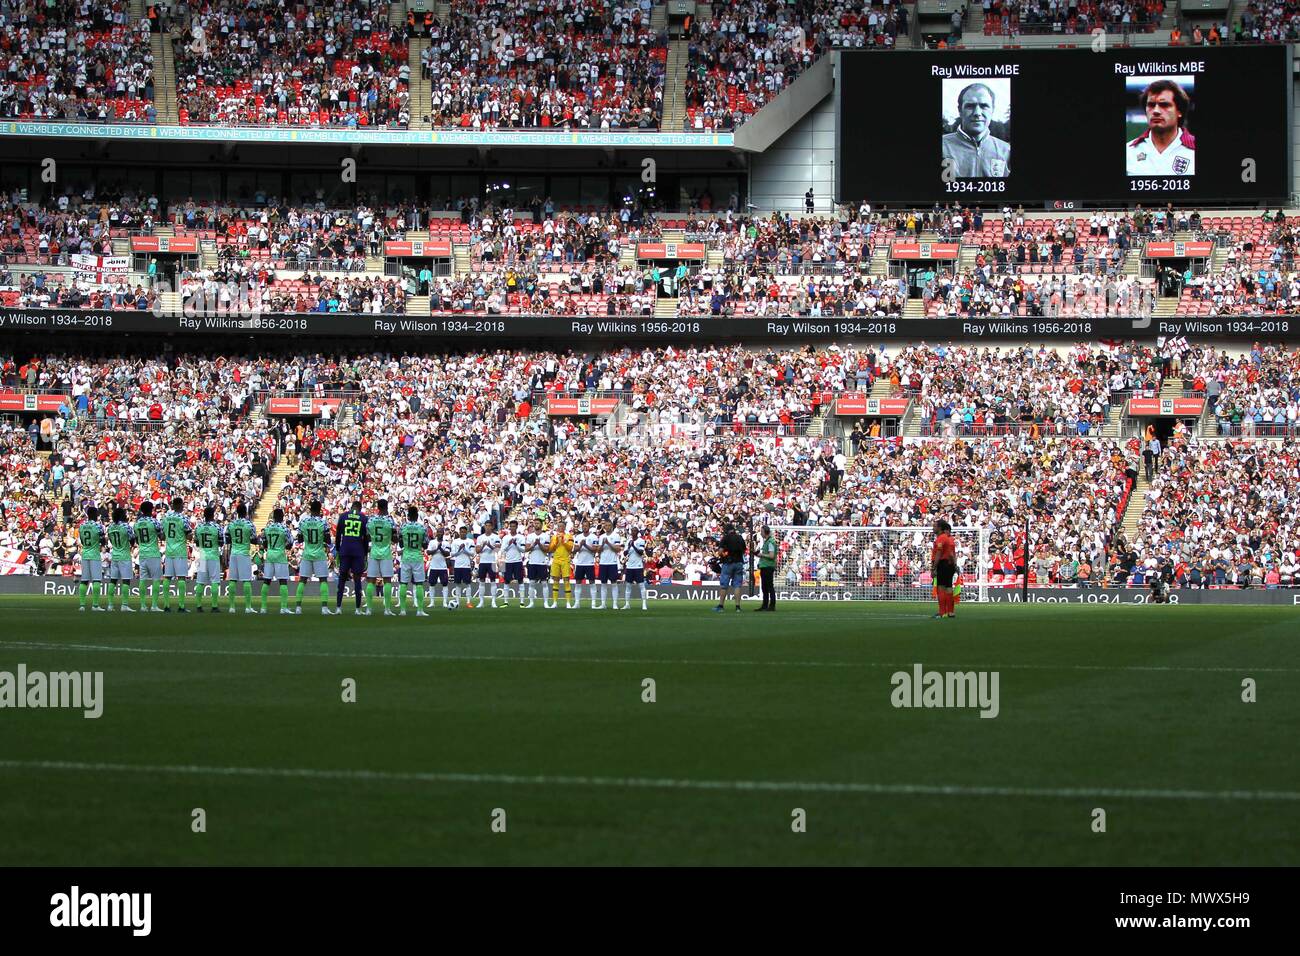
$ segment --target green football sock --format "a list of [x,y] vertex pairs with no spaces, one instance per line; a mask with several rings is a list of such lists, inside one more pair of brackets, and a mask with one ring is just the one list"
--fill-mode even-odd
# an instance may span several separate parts
[[84,581],[78,585],[79,603],[82,608],[86,607],[87,585]]
[[300,579],[296,589],[296,604],[300,607],[302,603],[305,591],[305,582]]
[[[187,594],[187,581],[183,579],[177,580],[178,594],[178,604],[181,609],[185,609]],[[198,601],[198,594],[196,589],[196,601]]]
[[376,589],[374,583],[372,582],[366,584],[365,588],[366,602],[367,609],[371,608],[374,603]]
[[289,604],[289,588],[287,583],[281,583],[279,587],[280,603],[281,610],[287,608]]
[[397,599],[396,606],[401,609],[405,609],[408,587],[406,584],[401,584],[397,589]]
[[329,602],[329,588],[328,581],[320,581],[320,594],[322,606],[328,606]]
[[[245,609],[251,608],[253,601],[253,586],[251,582],[246,581],[243,586],[244,588],[244,605]],[[265,599],[263,596],[263,608],[265,605]],[[262,594],[265,595],[265,590]]]
[[425,590],[425,586],[417,584],[415,586],[416,604],[417,610],[424,610]]
[[[269,584],[263,583],[261,587],[260,598],[260,608],[264,613],[267,608],[269,591]],[[283,608],[283,599],[281,605]]]

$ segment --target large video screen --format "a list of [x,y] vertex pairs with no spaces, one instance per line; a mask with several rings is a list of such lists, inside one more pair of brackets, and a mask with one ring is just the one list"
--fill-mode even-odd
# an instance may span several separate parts
[[1165,204],[1217,200],[1277,202],[1290,195],[1291,57],[1287,46],[1249,48],[1021,50],[938,53],[841,52],[836,185],[839,201],[922,203],[947,202],[1048,204],[1059,201]]

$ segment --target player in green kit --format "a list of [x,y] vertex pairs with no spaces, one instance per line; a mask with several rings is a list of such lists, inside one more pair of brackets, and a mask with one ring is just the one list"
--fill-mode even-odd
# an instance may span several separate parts
[[236,518],[226,526],[226,533],[229,543],[230,552],[228,560],[229,574],[232,585],[229,612],[235,613],[235,590],[241,583],[244,596],[244,610],[247,615],[257,613],[253,606],[253,584],[251,548],[256,539],[256,527],[248,520],[246,505],[241,502],[236,505]]
[[284,511],[277,507],[272,513],[272,519],[265,527],[261,537],[262,553],[262,569],[263,581],[261,591],[261,613],[266,614],[270,582],[279,581],[280,615],[291,615],[295,612],[289,607],[289,565],[288,550],[291,539],[290,531],[284,524]]
[[299,521],[298,536],[302,546],[299,564],[295,614],[300,614],[306,584],[312,577],[320,580],[321,614],[331,615],[336,612],[329,607],[328,581],[329,571],[328,551],[330,544],[329,528],[321,516],[321,502],[317,500],[309,503],[310,514]]
[[[179,496],[171,500],[171,509],[163,518],[161,522],[165,547],[163,566],[163,578],[169,578],[178,589],[178,613],[188,613],[185,606],[189,563],[188,538],[191,532],[190,522],[183,512],[184,502]],[[163,610],[169,613],[169,590],[164,584],[163,601]]]
[[215,507],[210,505],[204,508],[203,521],[194,528],[194,540],[198,554],[195,584],[196,609],[199,613],[203,612],[201,587],[207,586],[209,590],[211,611],[216,614],[219,609],[220,587],[223,576],[222,569],[221,553],[224,543],[224,536],[221,526],[215,522]]
[[426,526],[418,520],[418,509],[414,506],[409,506],[407,514],[407,522],[399,528],[398,539],[401,547],[400,562],[401,560],[399,595],[400,615],[405,617],[408,585],[414,584],[415,596],[416,616],[429,617],[424,608],[425,561],[424,554],[429,535]]
[[367,572],[370,582],[366,587],[366,600],[367,612],[372,608],[377,592],[380,603],[384,605],[384,616],[391,616],[395,613],[386,602],[383,587],[385,581],[391,580],[393,573],[393,561],[392,548],[396,527],[388,513],[388,503],[384,498],[376,501],[377,513],[367,521],[367,535],[369,542],[368,567]]
[[[134,612],[129,603],[131,583],[134,577],[133,569],[132,548],[135,536],[132,526],[128,523],[125,509],[116,506],[112,512],[113,524],[107,529],[107,536],[110,547],[110,581],[122,612]],[[111,594],[107,603],[107,610],[113,611],[113,602]]]
[[[140,506],[139,516],[133,528],[138,552],[140,578],[140,611],[162,612],[163,595],[166,584],[162,577],[162,557],[160,545],[163,538],[163,530],[160,522],[153,517],[153,503],[145,500]],[[152,605],[146,606],[149,599],[145,584],[146,579],[150,584]]]
[[[102,565],[102,555],[105,539],[104,529],[98,520],[98,509],[93,505],[86,508],[86,519],[78,529],[81,559],[81,581],[79,588],[80,611],[85,611],[87,592],[89,590],[92,602],[92,611],[104,611],[99,602],[103,592]],[[98,590],[94,587],[97,582],[100,586]]]

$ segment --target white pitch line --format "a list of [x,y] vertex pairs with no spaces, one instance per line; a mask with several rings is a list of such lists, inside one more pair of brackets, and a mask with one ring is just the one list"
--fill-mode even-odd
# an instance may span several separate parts
[[1300,791],[1225,791],[1096,787],[1052,788],[808,781],[713,780],[663,778],[542,775],[424,771],[392,771],[303,768],[224,767],[189,765],[143,765],[93,762],[0,760],[0,769],[236,777],[260,777],[405,783],[447,783],[740,792],[807,792],[870,795],[910,795],[972,797],[1077,798],[1108,798],[1160,800],[1300,802]]
[[[647,666],[718,666],[819,668],[850,669],[911,668],[914,662],[760,660],[726,659],[661,659],[523,656],[511,655],[473,655],[365,652],[345,653],[310,651],[227,649],[148,648],[124,646],[41,642],[0,641],[0,648],[142,654],[250,657],[314,658],[348,660],[413,660],[446,662],[493,663],[605,664]],[[1009,664],[987,664],[980,661],[979,668],[987,670],[1083,671],[1221,673],[1300,673],[1300,668],[1240,665],[1216,667],[1187,667],[1171,665],[1102,665],[1013,663]],[[974,665],[961,665],[946,669],[968,669]],[[935,663],[930,669],[941,667]]]

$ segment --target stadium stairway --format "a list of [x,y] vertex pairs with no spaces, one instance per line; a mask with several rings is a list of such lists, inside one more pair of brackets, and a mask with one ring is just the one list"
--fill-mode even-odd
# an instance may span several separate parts
[[472,256],[470,243],[454,243],[452,248],[453,254],[453,275],[460,275],[472,272]]
[[869,268],[870,276],[889,277],[889,253],[890,243],[886,240],[879,240],[873,248]]
[[423,51],[431,45],[428,37],[414,37],[409,40],[408,51],[408,65],[410,70],[409,109],[411,129],[431,129],[431,123],[428,118],[431,114],[431,82],[422,75],[421,58]]
[[169,35],[157,33],[151,35],[150,42],[154,63],[155,86],[154,100],[158,123],[176,125],[179,121],[176,94],[176,83],[173,39]]
[[439,23],[445,25],[449,22],[451,14],[451,6],[450,2],[435,2],[434,9],[435,16]]
[[1121,436],[1125,419],[1126,403],[1122,402],[1118,404],[1112,402],[1107,411],[1107,416],[1099,434],[1102,439],[1113,439],[1118,440]]
[[181,294],[175,291],[161,292],[159,296],[161,310],[164,315],[179,315],[181,312]]
[[980,250],[978,245],[962,243],[959,248],[958,268],[960,272],[967,274],[973,273],[977,265]]
[[926,312],[926,304],[924,299],[919,297],[912,297],[907,300],[904,306],[903,313],[903,318],[914,319],[921,319],[925,318]]
[[402,28],[405,24],[407,3],[403,0],[398,0],[389,4],[388,17],[388,22],[391,27]]
[[427,295],[423,296],[411,296],[406,299],[406,314],[414,316],[428,317],[430,314],[430,297]]
[[1180,299],[1178,296],[1165,296],[1157,298],[1152,314],[1154,318],[1168,318],[1176,315]]
[[887,399],[893,397],[893,393],[891,381],[883,376],[880,376],[875,379],[868,394],[868,399]]
[[1197,424],[1196,435],[1200,438],[1215,438],[1219,436],[1217,418],[1211,409],[1211,403],[1207,400]]
[[1227,266],[1228,257],[1230,253],[1230,246],[1218,244],[1216,244],[1212,252],[1210,270],[1212,274],[1224,272]]
[[1184,384],[1184,380],[1180,378],[1165,378],[1162,382],[1159,398],[1164,399],[1179,399],[1183,398]]
[[254,521],[258,528],[262,528],[270,519],[273,510],[288,476],[295,468],[290,464],[287,454],[278,460],[272,470],[265,488],[255,510]]
[[658,33],[662,33],[666,31],[668,23],[667,3],[657,3],[651,9],[650,28]]
[[[685,127],[686,118],[685,105],[685,80],[688,61],[688,40],[676,39],[669,42],[666,60],[661,129],[667,132],[681,132]],[[654,8],[656,10],[666,9],[662,5]]]
[[620,267],[624,269],[635,268],[637,265],[636,248],[635,244],[629,243],[620,247],[619,263]]
[[676,297],[661,297],[656,299],[654,311],[655,318],[674,318],[678,316],[679,299]]
[[1127,503],[1121,523],[1121,528],[1127,541],[1132,543],[1136,536],[1140,520],[1145,509],[1145,494],[1151,486],[1140,469]]

